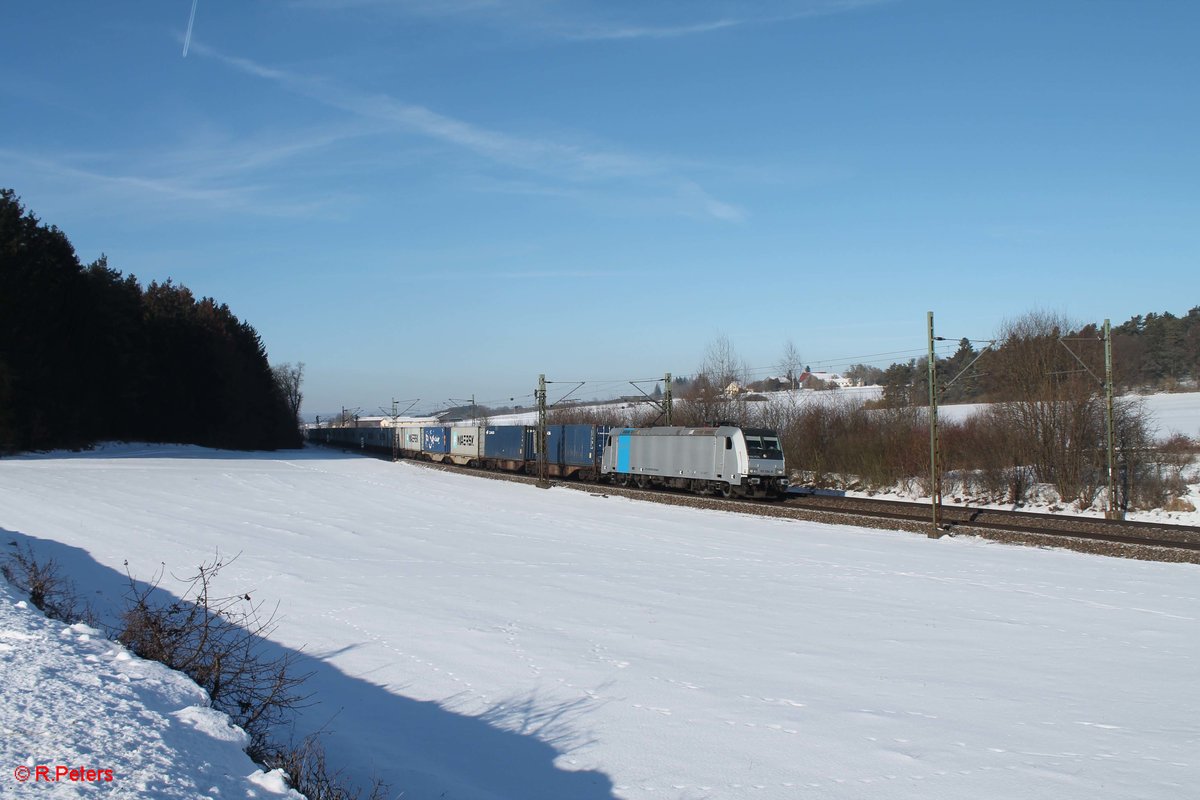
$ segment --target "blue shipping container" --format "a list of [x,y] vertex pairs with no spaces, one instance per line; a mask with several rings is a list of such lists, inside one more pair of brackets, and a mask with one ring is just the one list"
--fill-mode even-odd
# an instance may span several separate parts
[[539,447],[537,439],[537,430],[536,426],[526,426],[524,438],[525,440],[525,459],[531,461],[536,461],[538,458]]
[[[547,463],[552,465],[586,467],[599,465],[604,437],[608,432],[608,427],[580,424],[547,426]],[[526,452],[528,460],[537,460],[536,427],[530,427],[526,434]]]
[[450,436],[448,427],[422,427],[422,452],[445,454],[449,452],[450,448]]
[[598,466],[602,462],[604,449],[611,429],[610,426],[596,426],[595,430],[596,452],[596,462]]
[[484,457],[490,459],[517,460],[524,462],[526,450],[525,446],[526,432],[526,427],[518,425],[508,425],[506,426],[490,426],[485,429],[484,440]]
[[[552,465],[557,464],[562,464],[563,446],[564,437],[562,432],[565,426],[561,425],[548,425],[546,429],[547,437],[547,463]],[[529,426],[526,432],[526,459],[531,460],[538,460],[538,453],[537,430],[536,426]]]
[[597,426],[579,424],[556,426],[559,430],[555,432],[560,438],[558,450],[551,448],[550,452],[556,454],[563,464],[574,466],[593,466],[599,464],[599,453],[597,449]]

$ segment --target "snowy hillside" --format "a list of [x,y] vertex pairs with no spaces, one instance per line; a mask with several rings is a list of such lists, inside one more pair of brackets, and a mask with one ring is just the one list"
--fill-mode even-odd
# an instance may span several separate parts
[[[54,558],[101,610],[122,592],[124,560],[144,580],[164,565],[181,576],[218,551],[243,555],[223,573],[219,590],[248,591],[281,607],[273,648],[300,652],[320,704],[306,710],[301,733],[324,726],[330,758],[366,783],[377,774],[408,800],[541,800],[774,798],[1179,798],[1200,784],[1199,567],[1113,559],[959,538],[944,539],[660,506],[564,489],[546,490],[318,450],[287,454],[233,454],[193,448],[111,447],[95,453],[0,459],[0,536]],[[40,703],[124,685],[114,649],[80,628],[62,635],[50,622],[2,617],[4,682],[51,641],[64,648],[63,685],[39,682],[20,696]],[[83,751],[58,726],[29,724],[30,701],[10,695],[0,713],[9,764],[100,762],[138,748],[95,740]],[[114,769],[126,797],[146,786],[202,785],[197,775],[245,775],[201,749],[185,746],[155,761]],[[170,687],[141,731],[152,745],[170,739],[161,720],[197,701],[182,688]]]
[[69,626],[47,619],[17,596],[10,585],[0,577],[0,764],[4,765],[0,796],[88,796],[93,788],[108,796],[155,798],[193,798],[301,797],[289,790],[278,772],[263,774],[244,753],[245,733],[229,725],[228,717],[207,708],[207,696],[187,678],[162,666],[131,657],[125,649],[84,624]]

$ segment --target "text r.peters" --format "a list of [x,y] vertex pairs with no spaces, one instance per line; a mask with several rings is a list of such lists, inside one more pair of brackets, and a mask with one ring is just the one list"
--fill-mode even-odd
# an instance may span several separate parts
[[21,783],[33,778],[34,782],[56,782],[63,781],[92,783],[97,782],[112,782],[114,778],[113,769],[92,769],[81,767],[72,768],[64,765],[37,765],[31,769],[27,767],[18,767],[14,772],[14,776]]

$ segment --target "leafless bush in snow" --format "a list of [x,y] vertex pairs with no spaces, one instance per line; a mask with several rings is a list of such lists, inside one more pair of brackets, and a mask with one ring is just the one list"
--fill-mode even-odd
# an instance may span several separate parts
[[214,582],[221,570],[233,560],[223,561],[218,553],[212,561],[199,565],[195,575],[179,579],[186,586],[181,599],[164,599],[158,587],[164,575],[161,569],[151,584],[141,587],[128,572],[127,605],[117,637],[135,655],[162,663],[185,674],[208,692],[211,706],[228,714],[252,739],[247,753],[258,762],[269,752],[268,733],[274,726],[289,720],[293,712],[308,699],[299,689],[310,674],[295,674],[297,655],[293,653],[277,656],[270,653],[267,639],[275,629],[275,611],[264,615],[261,602],[252,600],[248,593],[223,596],[213,593]]

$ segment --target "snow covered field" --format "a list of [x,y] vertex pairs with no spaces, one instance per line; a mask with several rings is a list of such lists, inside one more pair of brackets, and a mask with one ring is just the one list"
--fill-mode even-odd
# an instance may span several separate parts
[[[1181,434],[1194,438],[1200,438],[1200,391],[1186,393],[1156,394],[1141,396],[1130,396],[1140,401],[1153,420],[1153,426],[1160,439],[1166,439],[1175,434]],[[956,404],[939,406],[939,416],[943,419],[959,422],[987,407],[987,404]]]
[[[967,538],[944,539],[652,505],[559,488],[551,491],[318,450],[279,454],[230,454],[191,447],[110,447],[90,454],[54,454],[0,460],[0,536],[56,560],[100,610],[122,593],[124,563],[146,580],[162,565],[181,576],[217,552],[243,555],[221,575],[218,590],[245,591],[280,606],[277,651],[302,650],[320,703],[305,712],[304,731],[326,727],[330,757],[365,782],[378,774],[407,800],[430,798],[540,800],[752,798],[1180,798],[1200,786],[1200,568],[1014,547]],[[130,703],[62,711],[61,730],[30,725],[10,692],[0,713],[3,795],[19,797],[13,767],[85,758],[64,741],[69,727],[129,713],[152,743],[164,728]],[[14,598],[0,593],[0,685],[53,638],[90,665],[38,668],[88,687],[120,680],[111,646],[11,617]],[[140,752],[124,739],[112,747],[113,789],[125,796],[155,796],[154,787],[222,771],[206,748],[187,746],[159,762],[161,785],[115,754]],[[174,688],[168,702],[155,700],[159,721],[195,699]],[[36,703],[50,703],[71,690],[39,680]],[[247,796],[239,786],[222,784],[221,797]]]

